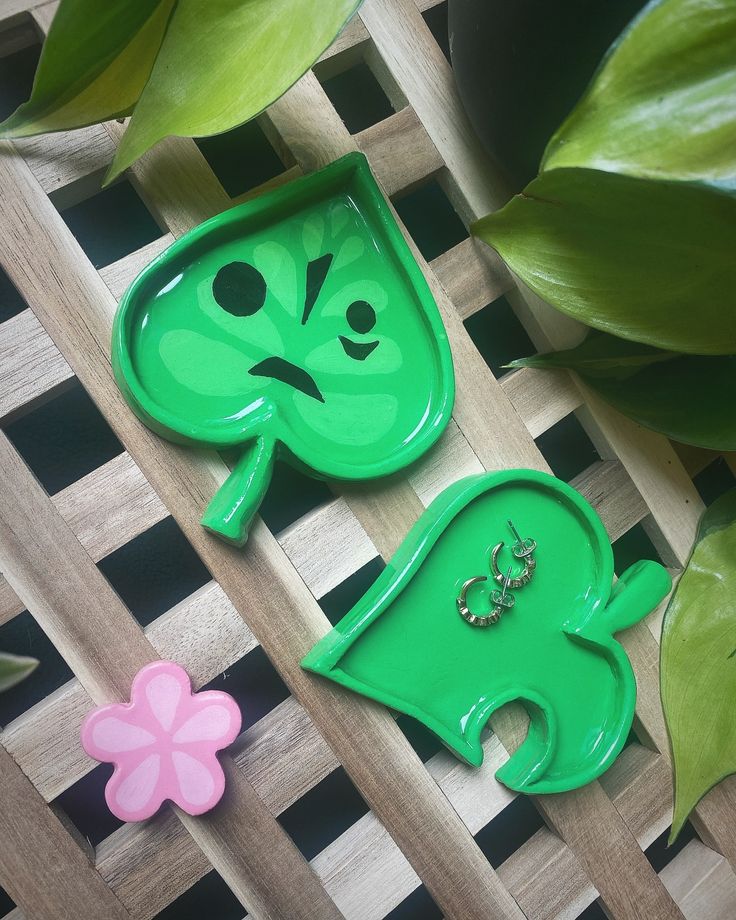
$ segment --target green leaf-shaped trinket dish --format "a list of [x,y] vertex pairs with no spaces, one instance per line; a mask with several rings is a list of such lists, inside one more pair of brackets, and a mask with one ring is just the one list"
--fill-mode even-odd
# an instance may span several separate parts
[[503,704],[517,700],[527,709],[531,722],[526,740],[495,775],[510,788],[533,794],[567,791],[592,781],[608,768],[624,745],[632,723],[636,696],[634,675],[624,649],[612,636],[648,614],[669,592],[672,582],[666,569],[651,560],[634,564],[613,584],[613,554],[605,530],[594,510],[574,489],[550,475],[530,470],[513,470],[464,478],[441,494],[424,513],[369,591],[303,661],[302,666],[423,722],[460,758],[477,767],[483,760],[481,732],[491,714]]
[[450,417],[455,392],[447,335],[430,291],[362,155],[352,153],[322,170],[210,219],[174,243],[140,274],[121,299],[113,330],[113,366],[118,383],[135,413],[157,433],[176,442],[242,450],[232,473],[209,504],[201,522],[229,542],[242,545],[269,483],[277,455],[315,476],[352,480],[388,475],[414,461],[436,441]]

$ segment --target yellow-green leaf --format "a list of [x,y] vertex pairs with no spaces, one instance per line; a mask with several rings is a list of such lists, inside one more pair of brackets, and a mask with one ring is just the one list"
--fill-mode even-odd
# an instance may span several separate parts
[[46,132],[76,128],[127,114],[138,99],[148,78],[161,43],[174,0],[108,0],[101,4],[96,0],[62,0],[43,47],[30,100],[22,105],[0,127],[0,137],[21,137]]
[[594,331],[581,345],[569,350],[533,356],[512,362],[511,366],[545,368],[563,367],[576,371],[585,383],[616,409],[640,424],[680,442],[717,450],[736,450],[736,400],[718,398],[716,394],[730,394],[736,386],[736,357],[682,355],[631,342]]
[[542,174],[502,209],[483,218],[472,227],[472,232],[494,247],[517,274],[548,303],[588,325],[617,336],[673,351],[694,354],[736,354],[736,195],[697,184],[647,180],[587,169],[557,169]]
[[0,652],[0,692],[7,690],[27,677],[37,666],[39,662],[33,658],[5,653]]
[[673,755],[675,782],[675,800],[671,840],[676,838],[688,816],[703,795],[721,780],[736,771],[736,567],[736,490],[732,490],[713,504],[703,516],[692,556],[666,612],[663,627],[661,653],[661,694]]
[[[254,117],[279,97],[311,67],[359,6],[360,0],[233,0],[209,0],[204,9],[201,0],[178,0],[149,80],[137,104],[110,171],[108,180],[120,173],[151,146],[168,135],[204,136],[223,132]],[[305,120],[314,114],[303,112]]]
[[656,178],[706,179],[736,185],[736,4],[731,0],[652,0],[615,43],[580,102],[549,142],[541,165],[544,170],[570,166],[594,168]]

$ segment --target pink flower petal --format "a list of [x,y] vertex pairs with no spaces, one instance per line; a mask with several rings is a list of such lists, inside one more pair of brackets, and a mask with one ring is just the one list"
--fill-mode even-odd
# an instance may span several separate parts
[[231,711],[225,705],[215,704],[204,708],[192,716],[177,730],[172,739],[174,743],[188,743],[206,741],[214,741],[227,737],[230,728],[232,719]]
[[153,677],[147,684],[145,688],[146,697],[153,713],[163,729],[167,732],[171,729],[182,692],[182,684],[170,673],[160,673]]
[[100,751],[111,753],[126,752],[133,751],[154,743],[156,739],[153,734],[141,727],[130,724],[116,717],[111,716],[101,719],[93,724],[91,732],[92,741]]
[[210,771],[197,759],[182,751],[174,750],[171,755],[182,796],[187,803],[195,807],[202,806],[211,799],[215,791],[215,781]]
[[161,756],[155,752],[144,759],[118,786],[115,793],[115,802],[122,812],[116,812],[118,816],[127,820],[129,815],[135,815],[141,812],[150,801],[153,795],[159,778],[161,763]]

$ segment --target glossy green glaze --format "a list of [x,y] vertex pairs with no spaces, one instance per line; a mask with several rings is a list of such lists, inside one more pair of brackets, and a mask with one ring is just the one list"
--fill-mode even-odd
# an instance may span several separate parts
[[455,386],[448,342],[434,299],[362,155],[352,153],[324,169],[209,220],[174,243],[142,272],[122,298],[113,332],[113,365],[118,382],[132,408],[149,427],[171,440],[220,448],[243,448],[239,462],[204,514],[204,526],[240,546],[270,481],[275,456],[281,456],[313,475],[343,479],[364,479],[390,474],[415,460],[439,437],[451,414]]
[[[481,732],[493,710],[508,702],[519,699],[531,716],[528,738],[495,775],[511,789],[532,793],[552,793],[576,788],[598,777],[612,762],[624,744],[632,722],[637,688],[627,655],[612,635],[643,618],[668,592],[672,583],[666,570],[655,562],[640,562],[628,569],[612,588],[613,562],[611,547],[602,524],[591,506],[571,487],[547,474],[524,469],[465,478],[441,494],[421,517],[374,585],[347,615],[303,660],[302,666],[422,721],[459,757],[477,767],[482,761]],[[494,625],[479,629],[460,617],[455,603],[464,582],[477,575],[489,578],[468,591],[468,606],[479,616],[491,609],[489,557],[493,546],[504,540],[498,563],[502,571],[520,566],[510,553],[513,540],[506,523],[511,518],[523,536],[537,540],[536,567],[530,583],[513,591],[516,604]]]

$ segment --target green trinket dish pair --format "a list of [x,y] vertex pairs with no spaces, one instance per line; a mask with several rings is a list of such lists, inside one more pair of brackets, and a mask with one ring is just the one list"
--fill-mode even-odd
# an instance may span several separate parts
[[[174,243],[139,275],[121,301],[113,329],[113,368],[124,396],[142,421],[162,436],[181,443],[240,451],[232,472],[207,506],[202,524],[227,541],[241,546],[270,482],[275,458],[282,457],[315,477],[366,479],[390,474],[414,461],[436,441],[449,420],[455,393],[449,345],[434,299],[362,155],[352,154],[318,172],[209,220]],[[422,721],[458,756],[474,766],[482,762],[481,732],[492,713],[506,702],[521,700],[531,718],[527,739],[496,775],[510,788],[531,793],[559,792],[577,787],[602,774],[623,746],[633,718],[636,686],[628,659],[613,634],[643,618],[671,589],[669,574],[654,562],[641,562],[627,570],[614,586],[611,545],[594,510],[570,487],[547,474],[518,470],[467,478],[443,492],[423,515],[372,588],[302,662],[304,667]]]
[[[507,702],[520,701],[531,717],[527,739],[495,775],[509,788],[532,794],[563,792],[591,782],[609,767],[625,743],[634,715],[636,687],[631,664],[613,634],[634,624],[652,610],[671,590],[671,577],[661,565],[647,560],[629,567],[613,586],[613,555],[608,537],[594,510],[574,489],[550,475],[529,470],[514,470],[469,477],[448,488],[426,510],[370,590],[302,662],[303,667],[421,721],[460,758],[477,767],[483,760],[481,733],[492,713]],[[509,521],[522,533],[515,542]]]
[[455,391],[448,341],[434,299],[362,155],[352,153],[320,171],[208,220],[169,247],[138,276],[121,301],[113,331],[113,367],[123,394],[143,423],[170,440],[218,449],[241,450],[231,474],[209,504],[201,523],[231,543],[242,545],[270,481],[275,457],[282,457],[312,475],[349,480],[386,476],[414,461],[436,441],[450,418]]

